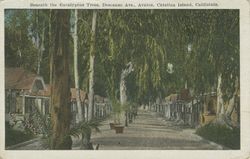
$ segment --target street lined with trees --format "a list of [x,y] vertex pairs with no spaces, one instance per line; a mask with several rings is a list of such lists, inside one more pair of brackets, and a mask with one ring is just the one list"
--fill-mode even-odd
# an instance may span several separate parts
[[[212,105],[216,108],[215,118],[211,123],[224,126],[229,129],[240,128],[240,120],[235,124],[233,116],[234,112],[239,110],[240,85],[239,34],[239,10],[113,10],[10,10],[5,10],[5,67],[20,67],[35,73],[43,77],[46,83],[51,85],[50,108],[51,120],[50,149],[72,149],[72,133],[81,134],[82,140],[82,149],[91,149],[91,128],[96,128],[98,124],[93,120],[96,120],[96,113],[99,108],[95,106],[95,96],[99,95],[108,99],[111,104],[112,110],[111,116],[113,123],[129,127],[130,123],[133,123],[138,107],[142,106],[163,105],[166,101],[166,97],[172,94],[178,94],[178,101],[183,89],[187,90],[190,97],[187,102],[197,99],[204,105],[208,105],[210,98],[207,94],[216,94],[216,102]],[[72,132],[70,102],[71,96],[70,91],[71,87],[76,88],[77,122],[80,126],[81,131],[76,130]],[[80,89],[87,92],[87,108],[82,105]],[[91,125],[84,127],[89,130],[84,131],[83,124]]]

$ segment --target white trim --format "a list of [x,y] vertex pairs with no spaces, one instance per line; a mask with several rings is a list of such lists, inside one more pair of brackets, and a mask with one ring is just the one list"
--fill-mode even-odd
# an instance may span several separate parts
[[51,97],[39,96],[35,96],[25,95],[25,97],[37,98],[41,98],[48,99]]
[[36,80],[40,80],[42,84],[43,88],[43,90],[47,90],[45,83],[43,79],[44,78],[40,76],[36,76],[33,81],[32,83],[32,87],[31,90],[28,91],[32,92],[33,87]]

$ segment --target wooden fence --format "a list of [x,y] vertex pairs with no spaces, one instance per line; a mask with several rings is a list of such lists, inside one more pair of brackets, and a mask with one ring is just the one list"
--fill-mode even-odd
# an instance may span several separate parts
[[169,120],[180,121],[182,121],[184,125],[188,125],[192,127],[194,127],[198,126],[201,122],[201,116],[203,112],[203,105],[201,101],[202,100],[195,99],[189,102],[178,100],[174,102],[170,102],[162,104],[155,104],[151,106],[150,110],[152,110],[159,113],[160,115]]

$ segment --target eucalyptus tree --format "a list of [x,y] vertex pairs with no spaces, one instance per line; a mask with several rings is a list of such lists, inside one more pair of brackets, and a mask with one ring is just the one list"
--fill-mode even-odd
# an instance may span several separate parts
[[[228,118],[236,104],[233,104],[236,96],[235,95],[239,89],[239,29],[238,14],[237,10],[183,10],[179,11],[171,10],[166,11],[155,11],[145,13],[146,18],[141,15],[136,19],[139,25],[134,28],[139,28],[135,37],[138,46],[136,52],[147,52],[148,54],[141,53],[140,62],[136,62],[135,70],[140,91],[142,96],[148,95],[150,90],[154,94],[160,93],[161,88],[166,89],[173,87],[172,89],[182,89],[187,81],[190,88],[195,90],[196,96],[201,93],[210,92],[217,84],[218,104],[218,116],[222,114]],[[174,71],[172,74],[168,74],[166,64],[172,62]],[[225,104],[230,103],[223,114],[223,108],[226,109]],[[226,29],[227,26],[232,26],[228,29]],[[155,22],[151,25],[150,21]]]
[[[196,94],[207,92],[209,92],[217,87],[217,118],[216,122],[230,125],[230,118],[232,111],[236,105],[235,100],[239,90],[239,14],[237,10],[192,10],[184,12],[186,15],[181,16],[186,17],[185,28],[188,37],[190,37],[188,43],[192,43],[192,50],[186,57],[187,61],[185,71],[187,72],[186,76],[189,80],[191,85],[195,90]],[[229,105],[226,108],[225,105]]]
[[[150,10],[145,11],[133,10],[128,10],[116,11],[110,10],[104,15],[108,18],[103,24],[104,33],[101,34],[108,38],[102,41],[109,47],[104,49],[106,53],[101,54],[107,81],[109,96],[114,99],[117,99],[118,92],[120,91],[121,102],[124,103],[124,92],[129,91],[130,85],[125,85],[125,79],[122,73],[126,68],[126,64],[132,64],[134,68],[134,82],[137,83],[139,89],[134,91],[140,93],[140,97],[146,96],[146,92],[152,96],[159,91],[164,84],[163,79],[161,82],[161,78],[165,79],[164,69],[166,68],[166,55],[160,38],[161,30],[157,27],[163,28],[165,27],[160,27],[160,21],[164,18],[157,14],[157,18],[154,18],[155,14]],[[139,96],[135,95],[137,97],[131,97],[135,99]],[[148,69],[149,66],[151,70]]]
[[134,35],[134,43],[135,51],[137,54],[134,59],[135,63],[135,68],[137,83],[139,89],[138,94],[139,98],[141,98],[141,101],[147,102],[151,100],[155,100],[159,96],[164,96],[165,94],[168,72],[167,74],[168,55],[168,51],[165,46],[168,43],[167,38],[171,39],[171,37],[166,36],[167,32],[168,24],[166,25],[165,21],[167,20],[168,12],[161,10],[148,10],[139,12],[135,20],[139,22],[133,25],[135,37]]
[[[95,81],[95,66],[96,42],[97,13],[97,10],[91,10],[92,15],[90,16],[89,11],[86,12],[82,14],[83,15],[89,15],[87,16],[92,17],[92,22],[90,26],[87,21],[85,21],[82,16],[80,20],[82,22],[80,30],[80,34],[82,34],[86,36],[82,38],[85,39],[87,39],[87,41],[83,40],[79,41],[86,44],[87,46],[88,44],[88,49],[89,55],[88,53],[87,56],[89,56],[88,64],[89,62],[89,69],[88,73],[86,73],[88,76],[87,81],[88,79],[88,102],[87,115],[86,120],[89,121],[93,120],[94,118],[95,111],[94,98],[95,93],[94,89]],[[91,140],[91,130],[82,135],[82,143],[81,148],[84,149],[90,149],[91,147],[90,138]],[[89,35],[91,37],[89,38],[85,35]],[[83,29],[83,28],[87,28],[88,29]],[[86,32],[90,32],[88,33],[86,34]],[[80,47],[84,47],[84,44],[83,46]],[[86,54],[84,55],[85,56],[86,56]],[[91,29],[90,27],[91,25]]]
[[36,70],[37,53],[37,49],[34,44],[32,39],[33,37],[31,34],[31,12],[27,10],[5,10],[5,66],[10,67],[22,67],[31,71],[35,72]]
[[[216,22],[213,40],[212,42],[213,46],[212,50],[214,51],[211,58],[213,59],[214,63],[213,63],[215,67],[217,76],[217,113],[218,119],[217,117],[219,123],[226,123],[227,125],[231,125],[231,116],[232,112],[236,105],[235,100],[239,94],[239,63],[239,10],[223,10],[218,12],[216,17]],[[225,105],[229,105],[226,108]]]
[[52,130],[51,149],[71,149],[72,143],[71,137],[69,135],[70,130],[71,114],[71,110],[69,106],[70,102],[70,94],[69,71],[69,43],[70,21],[70,10],[53,10],[51,15],[53,20],[51,22],[51,28],[53,40],[53,58],[53,62],[50,64],[53,64],[53,71],[51,99],[52,103],[51,108],[52,106],[51,112]]
[[78,26],[78,10],[75,9],[74,12],[74,22],[73,26],[74,30],[72,37],[73,37],[74,49],[74,77],[75,81],[76,97],[76,101],[78,113],[78,122],[84,121],[83,120],[83,114],[80,95],[79,79],[78,64],[78,28],[77,30]]
[[[129,61],[130,49],[125,52],[124,48],[127,42],[126,36],[128,37],[129,32],[127,31],[128,27],[126,23],[122,17],[127,13],[125,10],[123,11],[106,10],[101,12],[100,14],[102,21],[100,21],[100,30],[104,30],[103,32],[99,32],[98,36],[100,37],[97,42],[100,50],[99,49],[99,58],[103,59],[100,62],[102,63],[103,67],[104,82],[107,83],[107,93],[113,104],[113,107],[116,107],[118,99],[119,85],[121,84],[121,80],[123,81],[123,86],[126,86],[124,81],[125,76],[121,79],[122,71],[125,70],[126,65]],[[120,108],[116,111],[120,112]],[[122,117],[126,114],[122,113]],[[124,100],[123,104],[127,101]],[[120,88],[126,88],[122,87]],[[127,92],[121,92],[126,93]],[[125,96],[121,97],[122,98]]]
[[43,58],[43,54],[45,49],[44,43],[45,45],[45,32],[46,22],[47,16],[45,11],[41,10],[33,10],[32,13],[32,21],[34,21],[30,24],[32,24],[32,32],[34,39],[35,46],[36,46],[38,51],[37,65],[37,71],[36,69],[37,74],[40,74],[42,58]]
[[[127,65],[127,67],[122,70],[120,80],[120,100],[121,106],[124,106],[122,107],[126,106],[127,102],[127,88],[125,79],[133,70],[133,65],[130,61]],[[128,126],[128,110],[125,110],[125,126]]]
[[49,73],[48,71],[49,67],[49,63],[50,41],[49,39],[50,35],[49,35],[51,31],[50,26],[50,10],[26,10],[29,12],[30,22],[30,27],[29,32],[32,37],[32,40],[35,46],[36,46],[37,52],[36,67],[36,73],[44,77],[44,78],[47,83],[49,80]]
[[93,10],[92,23],[91,31],[90,44],[90,48],[89,53],[90,51],[89,68],[89,83],[88,100],[89,104],[88,105],[89,109],[88,116],[88,120],[90,120],[94,117],[94,113],[95,109],[94,106],[94,74],[95,56],[95,41],[96,31],[97,15],[97,11],[95,10]]

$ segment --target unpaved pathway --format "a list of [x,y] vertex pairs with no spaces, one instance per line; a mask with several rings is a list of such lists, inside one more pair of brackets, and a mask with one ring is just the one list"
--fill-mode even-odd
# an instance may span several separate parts
[[[136,119],[135,122],[126,127],[123,134],[116,134],[114,130],[110,130],[109,123],[112,121],[107,120],[103,122],[101,128],[100,126],[101,133],[93,133],[91,142],[95,145],[99,144],[99,150],[185,150],[203,150],[222,149],[222,146],[216,144],[203,139],[197,135],[193,133],[196,131],[193,129],[182,128],[171,121],[167,121],[163,120],[163,118],[158,116],[155,112],[140,110]],[[37,141],[30,144],[23,146],[14,148],[20,150],[39,150],[43,149],[39,141]],[[80,145],[79,143],[79,139],[73,138],[73,149],[79,149]]]
[[[105,121],[101,127],[101,133],[94,133],[92,137],[92,141],[93,145],[100,144],[99,149],[102,150],[174,150],[172,149],[180,150],[184,149],[191,150],[195,149],[199,150],[210,149],[222,149],[221,146],[203,139],[194,133],[196,131],[193,129],[181,128],[172,122],[163,120],[163,118],[159,117],[155,112],[151,112],[140,110],[138,116],[133,124],[129,124],[129,127],[125,127],[123,134],[116,134],[114,130],[110,130],[109,121]],[[79,149],[79,144],[75,143],[74,149]]]

